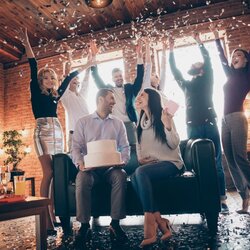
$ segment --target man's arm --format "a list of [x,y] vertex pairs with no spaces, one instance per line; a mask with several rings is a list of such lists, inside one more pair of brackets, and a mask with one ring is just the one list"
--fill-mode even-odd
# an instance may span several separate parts
[[118,121],[120,122],[120,129],[117,137],[117,141],[118,149],[121,153],[122,161],[126,164],[127,164],[130,158],[130,148],[129,143],[127,137],[127,135],[124,123],[122,121]]
[[169,62],[171,71],[175,79],[182,90],[186,89],[185,88],[185,82],[186,82],[181,73],[177,68],[176,65],[173,49],[174,49],[174,40],[171,36],[169,39],[170,54],[169,52]]
[[195,31],[192,35],[194,39],[198,45],[200,49],[201,53],[202,56],[204,61],[204,66],[206,67],[210,67],[211,69],[212,65],[211,67],[211,62],[210,57],[208,51],[204,46],[203,42],[201,41],[200,34],[196,32]]
[[137,72],[135,80],[133,85],[133,92],[134,96],[137,96],[140,90],[141,90],[143,79],[144,74],[144,70],[142,54],[142,41],[140,40],[139,39],[138,43],[136,51],[137,51]]
[[92,76],[96,85],[98,89],[105,88],[107,88],[106,84],[104,82],[100,76],[98,72],[98,69],[96,65],[94,66],[92,66],[91,69]]
[[[110,86],[106,86],[106,85],[100,76],[98,70],[97,65],[95,65],[91,67],[91,70],[92,76],[96,85],[98,89],[105,88],[109,87]],[[91,40],[89,44],[90,45],[90,49],[93,59],[94,62],[96,60],[96,56],[99,52],[99,47],[98,49],[97,45],[94,40]]]
[[84,158],[83,158],[87,153],[86,143],[84,133],[84,121],[81,119],[76,123],[72,140],[72,151],[71,151],[73,163],[74,163],[77,167],[78,165],[80,170],[84,170]]
[[80,92],[84,98],[87,98],[89,90],[89,80],[90,68],[87,68],[85,72],[85,75],[81,83],[81,87]]

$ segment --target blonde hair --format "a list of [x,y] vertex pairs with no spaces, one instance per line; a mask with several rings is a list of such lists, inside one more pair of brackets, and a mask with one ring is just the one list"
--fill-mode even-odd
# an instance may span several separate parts
[[58,78],[56,73],[53,69],[45,67],[46,68],[41,68],[38,72],[38,83],[41,90],[41,93],[47,95],[49,95],[50,94],[46,87],[43,84],[43,80],[46,72],[50,73],[52,75],[54,75],[56,80],[56,85],[55,83],[52,89],[51,88],[51,93],[53,97],[58,97],[59,95],[57,91],[58,85]]

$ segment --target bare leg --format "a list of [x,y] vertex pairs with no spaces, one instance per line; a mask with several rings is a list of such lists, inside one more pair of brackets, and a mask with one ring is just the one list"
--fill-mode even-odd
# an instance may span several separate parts
[[49,194],[49,198],[50,198],[52,202],[51,206],[49,206],[49,211],[52,222],[56,222],[56,219],[54,211],[54,183],[52,178],[50,185]]
[[[38,158],[41,164],[43,173],[43,177],[41,182],[40,191],[40,195],[43,197],[49,197],[49,193],[50,185],[52,178],[52,159],[51,155],[43,155]],[[47,211],[47,229],[54,229],[53,223],[52,222],[51,217],[49,213],[49,208]]]

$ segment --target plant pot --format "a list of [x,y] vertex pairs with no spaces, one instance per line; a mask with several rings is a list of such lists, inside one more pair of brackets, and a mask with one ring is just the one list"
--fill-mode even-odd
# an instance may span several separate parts
[[15,179],[14,178],[14,176],[18,176],[26,174],[24,173],[26,172],[20,169],[14,169],[16,170],[11,170],[11,180]]

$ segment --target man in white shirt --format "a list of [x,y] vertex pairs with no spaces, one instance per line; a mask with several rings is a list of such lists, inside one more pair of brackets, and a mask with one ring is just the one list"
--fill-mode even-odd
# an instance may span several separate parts
[[[89,52],[88,59],[88,60],[85,66],[84,66],[79,70],[78,71],[86,69],[85,76],[81,83],[79,80],[79,77],[77,76],[72,79],[67,89],[61,99],[63,107],[65,108],[66,114],[66,118],[68,130],[68,152],[71,152],[72,142],[72,138],[74,131],[74,129],[75,125],[79,118],[89,114],[89,111],[86,99],[87,99],[89,88],[89,77],[90,67],[92,63],[92,57],[90,53]],[[70,55],[69,57],[69,62],[67,62],[66,66],[65,73],[68,74],[71,68]]]

